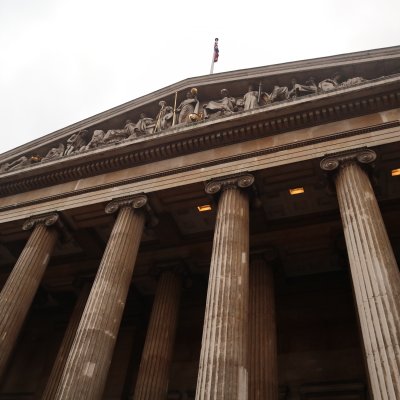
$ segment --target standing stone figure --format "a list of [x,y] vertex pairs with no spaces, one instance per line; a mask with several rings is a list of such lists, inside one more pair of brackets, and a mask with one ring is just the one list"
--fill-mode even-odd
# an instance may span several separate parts
[[253,86],[250,85],[248,89],[248,92],[243,96],[244,102],[244,110],[247,110],[252,109],[258,107],[258,92],[254,90],[253,91]]
[[88,130],[80,130],[79,132],[74,134],[70,137],[68,138],[66,148],[64,152],[64,155],[68,155],[74,153],[79,152],[82,147],[86,146],[86,142],[85,138],[86,138],[88,134]]
[[176,110],[179,114],[178,120],[178,124],[190,122],[190,120],[189,115],[195,113],[193,114],[198,114],[199,110],[199,102],[197,98],[197,89],[193,88],[192,87],[191,91],[187,92],[186,97],[186,99],[180,103]]
[[156,124],[154,130],[154,132],[156,132],[167,129],[172,126],[173,114],[173,109],[171,106],[167,106],[167,104],[165,101],[161,101],[160,100],[159,105],[161,107],[159,112],[156,117]]

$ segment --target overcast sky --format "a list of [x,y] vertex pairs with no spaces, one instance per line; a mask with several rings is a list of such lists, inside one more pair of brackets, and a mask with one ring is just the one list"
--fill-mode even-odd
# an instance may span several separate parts
[[400,0],[282,0],[278,1],[258,0],[215,1],[109,0],[0,0],[0,116],[1,130],[0,153],[108,109],[184,79],[209,73],[215,36],[219,38],[220,57],[213,72],[221,72],[331,55],[398,45],[400,36]]

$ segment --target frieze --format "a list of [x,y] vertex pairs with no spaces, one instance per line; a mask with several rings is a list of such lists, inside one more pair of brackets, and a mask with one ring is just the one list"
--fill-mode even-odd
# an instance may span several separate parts
[[208,101],[202,101],[197,89],[193,88],[186,93],[186,98],[177,106],[177,93],[175,93],[175,100],[173,105],[169,104],[163,99],[158,102],[159,110],[156,115],[149,116],[141,112],[137,121],[126,120],[124,126],[106,130],[96,129],[90,132],[89,129],[83,129],[74,133],[63,141],[55,144],[42,153],[26,154],[0,165],[0,174],[24,169],[38,163],[46,163],[77,154],[86,153],[98,148],[109,146],[124,142],[130,142],[142,137],[150,137],[155,134],[182,126],[214,120],[259,108],[267,108],[277,103],[284,102],[292,102],[304,96],[317,96],[321,94],[344,89],[373,81],[358,77],[344,79],[339,72],[330,77],[316,83],[315,78],[311,77],[304,82],[299,82],[295,77],[288,86],[273,85],[269,92],[263,89],[263,79],[256,85],[250,84],[247,92],[238,97],[231,96],[228,88],[221,89],[221,98]]

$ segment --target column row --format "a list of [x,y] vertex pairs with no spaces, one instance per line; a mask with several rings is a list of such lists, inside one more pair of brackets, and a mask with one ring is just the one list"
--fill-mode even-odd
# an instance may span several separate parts
[[[278,399],[276,342],[272,270],[262,258],[254,258],[249,275],[249,195],[247,190],[255,180],[249,173],[210,181],[206,184],[206,193],[219,195],[218,209],[213,245],[196,395],[196,400]],[[376,154],[369,150],[328,156],[320,165],[326,171],[336,171],[335,182],[349,256],[350,266],[372,391],[374,399],[391,399],[400,397],[400,274],[368,176],[360,166],[373,161]],[[145,221],[143,208],[147,202],[147,196],[141,195],[112,201],[106,208],[107,213],[119,211],[91,290],[77,304],[43,398],[66,399],[101,399],[131,280]],[[0,296],[0,376],[3,372],[47,265],[58,236],[56,213],[30,219],[25,225],[25,229],[34,229]],[[156,294],[139,372],[134,399],[164,399],[167,391],[169,367],[172,355],[182,280],[176,273],[169,271],[161,276]]]

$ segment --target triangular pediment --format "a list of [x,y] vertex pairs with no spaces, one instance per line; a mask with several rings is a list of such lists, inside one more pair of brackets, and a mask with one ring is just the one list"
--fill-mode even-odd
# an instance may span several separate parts
[[[353,113],[365,113],[361,106],[354,106],[351,102],[371,96],[388,96],[400,87],[400,47],[389,48],[228,72],[187,79],[84,120],[0,155],[0,184],[4,186],[9,182],[78,166],[86,164],[85,174],[92,175],[100,173],[106,168],[122,168],[130,163],[152,162],[151,153],[155,157],[174,157],[179,147],[187,152],[196,151],[196,147],[188,148],[189,140],[208,141],[212,147],[228,144],[220,140],[211,144],[212,138],[203,136],[219,132],[254,126],[252,135],[232,135],[232,140],[251,140],[259,135],[276,134],[283,130],[295,130],[306,124],[324,123],[334,119],[347,118]],[[383,97],[374,106],[388,108],[396,106],[397,98],[385,106]],[[60,172],[57,182],[73,178]],[[121,161],[107,164],[107,157],[119,157]],[[190,103],[186,117],[182,117],[184,105]],[[97,169],[89,163],[106,163]],[[313,116],[304,117],[304,113],[315,110]]]

